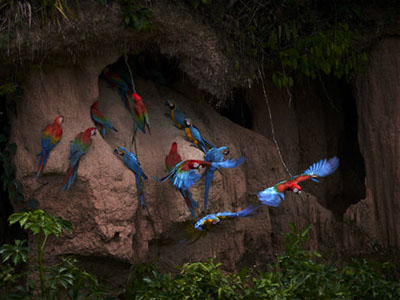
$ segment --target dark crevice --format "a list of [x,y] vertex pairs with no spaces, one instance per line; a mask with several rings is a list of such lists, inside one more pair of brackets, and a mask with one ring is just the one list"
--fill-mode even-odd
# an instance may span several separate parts
[[218,110],[221,115],[228,118],[233,122],[242,126],[246,128],[251,129],[252,125],[252,118],[250,109],[246,101],[246,93],[245,89],[241,88],[235,88],[232,92],[230,99],[226,100],[226,105],[220,107]]
[[14,211],[13,207],[11,204],[10,194],[8,190],[15,187],[12,185],[8,185],[6,190],[3,186],[6,174],[5,165],[3,159],[7,159],[3,155],[8,157],[7,150],[6,150],[11,131],[11,127],[7,112],[16,115],[16,103],[8,101],[3,95],[0,99],[0,140],[1,138],[0,147],[0,152],[2,156],[0,163],[0,172],[2,176],[0,191],[0,245],[7,243],[13,244],[14,240],[19,239],[26,239],[26,233],[24,233],[17,223],[9,227],[8,218]]
[[340,171],[342,176],[343,190],[340,203],[329,202],[331,203],[328,208],[339,213],[341,216],[346,211],[348,207],[356,203],[365,198],[366,194],[365,179],[366,174],[364,160],[361,154],[358,139],[358,119],[356,101],[348,84],[342,82],[341,90],[343,91],[342,100],[344,129],[341,133],[339,140],[339,155],[341,162]]
[[[182,72],[179,68],[179,60],[175,57],[168,57],[160,53],[159,49],[150,47],[136,55],[128,55],[127,61],[131,70],[134,81],[136,77],[152,81],[157,85],[168,87],[172,87],[175,82],[179,81],[182,77]],[[129,70],[126,64],[124,55],[122,55],[116,62],[108,66],[121,75],[123,75],[123,78],[130,83],[130,75]]]
[[[322,199],[321,204],[331,211],[335,217],[339,220],[350,206],[365,198],[366,193],[365,180],[365,169],[364,160],[361,154],[358,139],[358,119],[356,101],[352,93],[352,88],[346,81],[342,80],[333,79],[327,76],[320,83],[319,94],[315,101],[323,101],[323,111],[314,111],[314,114],[324,113],[324,124],[326,137],[324,137],[328,142],[328,152],[339,157],[340,161],[340,166],[337,172],[339,175],[332,175],[338,179],[325,179],[331,184],[320,191],[323,192],[316,195]],[[306,108],[313,111],[313,106]],[[314,107],[322,107],[317,105]]]

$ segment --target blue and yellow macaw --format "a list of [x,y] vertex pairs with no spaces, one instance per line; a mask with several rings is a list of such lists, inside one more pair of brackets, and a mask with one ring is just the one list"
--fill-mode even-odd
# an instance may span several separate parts
[[[229,152],[230,152],[228,147],[223,147],[217,148],[213,147],[208,151],[207,152],[205,156],[205,161],[212,162],[221,162],[224,160],[225,156],[229,154]],[[207,208],[208,195],[209,191],[210,185],[212,181],[215,170],[218,170],[214,167],[210,167],[206,169],[205,174],[205,187],[204,206],[204,210],[208,209]],[[241,164],[246,160],[242,159],[238,161],[238,165],[237,163],[235,167],[239,166]]]
[[126,167],[128,167],[135,175],[137,186],[139,190],[140,198],[143,209],[144,207],[145,209],[146,205],[144,197],[142,187],[141,189],[140,176],[147,180],[147,177],[138,163],[137,159],[134,154],[129,151],[125,148],[121,146],[118,146],[114,151],[115,154],[122,159]]
[[336,156],[330,159],[324,159],[317,162],[313,164],[305,171],[301,174],[293,177],[291,179],[282,181],[258,193],[258,197],[261,202],[266,205],[270,206],[277,207],[284,198],[284,191],[289,190],[297,194],[301,193],[301,188],[299,185],[300,182],[305,181],[310,179],[315,182],[319,182],[318,178],[327,176],[335,172],[339,166],[339,160]]
[[256,210],[262,205],[253,206],[255,205],[250,205],[245,209],[238,212],[229,212],[229,211],[212,214],[207,215],[196,222],[194,226],[189,226],[186,232],[186,236],[188,240],[192,240],[191,243],[193,243],[202,237],[204,237],[211,228],[215,225],[219,224],[223,220],[224,220],[254,216]]
[[185,117],[185,115],[181,112],[177,106],[176,102],[169,100],[167,100],[166,103],[170,109],[171,110],[170,112],[171,118],[179,129],[183,129],[185,126],[185,121],[184,123]]
[[82,132],[80,132],[75,138],[71,145],[70,152],[69,163],[69,167],[64,178],[62,190],[70,190],[70,189],[76,178],[80,160],[80,158],[84,155],[90,150],[92,143],[91,137],[96,134],[96,127],[91,127]]
[[59,115],[52,124],[47,125],[44,129],[42,133],[42,140],[41,138],[42,149],[39,155],[40,157],[38,170],[36,176],[38,178],[45,166],[50,153],[59,142],[62,136],[63,131],[61,125],[63,123],[64,119],[62,115]]
[[184,129],[187,136],[199,149],[205,153],[206,153],[208,149],[215,147],[214,145],[213,145],[201,136],[200,132],[197,127],[194,126],[189,118],[185,118],[184,121],[185,129]]

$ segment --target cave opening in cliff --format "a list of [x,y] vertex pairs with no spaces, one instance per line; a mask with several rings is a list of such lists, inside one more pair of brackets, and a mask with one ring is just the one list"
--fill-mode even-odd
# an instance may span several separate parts
[[218,110],[221,115],[226,117],[233,122],[242,126],[246,128],[251,129],[252,123],[252,118],[250,109],[246,101],[246,90],[243,88],[235,88],[232,92],[228,99],[224,102],[224,104],[220,106]]
[[356,101],[352,93],[352,87],[344,81],[339,81],[338,85],[342,101],[343,129],[339,138],[339,144],[338,155],[341,161],[340,168],[342,179],[342,191],[341,198],[334,201],[329,201],[327,205],[329,209],[339,216],[343,216],[348,207],[356,203],[365,198],[366,194],[365,179],[366,174],[364,160],[360,151],[360,148],[358,140],[358,119]]
[[107,67],[119,75],[129,84],[131,84],[131,72],[133,77],[133,81],[135,82],[135,78],[139,77],[144,80],[149,80],[158,86],[160,86],[172,88],[174,84],[182,78],[182,73],[179,67],[179,60],[175,57],[168,57],[160,53],[157,48],[149,48],[135,55],[128,54],[126,60],[124,54],[114,63],[108,66]]

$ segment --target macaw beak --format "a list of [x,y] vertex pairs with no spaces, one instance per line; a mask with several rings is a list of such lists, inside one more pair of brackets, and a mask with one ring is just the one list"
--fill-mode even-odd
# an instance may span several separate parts
[[123,151],[117,147],[116,149],[115,147],[114,154],[117,155],[119,157],[123,157],[125,153],[123,152],[125,151]]

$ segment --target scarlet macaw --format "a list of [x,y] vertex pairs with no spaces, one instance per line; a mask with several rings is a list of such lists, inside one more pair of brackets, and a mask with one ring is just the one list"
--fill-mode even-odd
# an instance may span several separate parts
[[122,158],[125,165],[127,167],[135,174],[136,180],[137,185],[139,190],[141,203],[143,208],[147,207],[146,206],[142,188],[141,187],[140,180],[140,176],[147,180],[147,177],[138,163],[137,159],[134,154],[129,151],[125,148],[121,146],[118,146],[113,152],[121,158]]
[[35,178],[38,178],[45,166],[50,153],[59,142],[62,136],[63,131],[61,125],[64,120],[63,116],[59,115],[52,124],[47,125],[44,129],[42,133],[42,137],[41,141],[42,145],[42,149],[39,155],[40,155],[39,165],[37,173]]
[[301,193],[301,188],[299,185],[300,182],[305,181],[311,179],[312,181],[319,182],[318,178],[327,176],[335,172],[339,166],[339,160],[336,156],[330,159],[324,159],[317,162],[313,164],[305,171],[301,174],[293,177],[291,179],[282,181],[273,186],[266,189],[258,193],[258,197],[261,202],[266,205],[276,207],[280,204],[281,200],[284,200],[284,191],[289,190],[295,193]]
[[[223,161],[225,156],[229,154],[229,148],[225,147],[216,148],[214,147],[207,151],[207,152],[205,156],[205,161],[212,162],[221,162]],[[210,167],[206,169],[205,176],[205,187],[204,206],[204,210],[208,209],[207,208],[208,194],[210,186],[211,183],[213,178],[214,172],[217,169],[213,167]]]
[[185,126],[185,121],[184,123],[185,118],[184,114],[180,111],[175,102],[170,100],[167,100],[166,103],[170,109],[171,110],[170,115],[171,115],[171,119],[175,122],[176,126],[180,129],[183,129]]
[[[177,143],[173,142],[169,153],[166,157],[165,159],[165,163],[167,172],[170,172],[176,165],[182,161],[181,157],[178,152],[177,149]],[[185,190],[179,189],[180,192],[185,200],[185,202],[189,209],[193,217],[195,217],[195,215],[194,208],[198,207],[198,204],[193,200],[191,192],[189,190]],[[170,178],[171,182],[173,182],[171,176]]]
[[106,67],[101,74],[100,77],[106,80],[112,87],[117,89],[120,96],[123,102],[125,107],[130,111],[132,110],[131,106],[129,104],[128,97],[133,91],[133,90],[132,86],[128,83],[117,73],[110,69],[111,68]]
[[97,129],[100,133],[103,138],[105,137],[106,132],[106,128],[112,129],[116,132],[118,131],[117,130],[112,124],[104,115],[103,113],[99,111],[98,107],[100,102],[96,101],[91,105],[90,113],[91,117]]
[[[205,236],[210,229],[215,225],[220,223],[220,221],[230,219],[247,217],[255,215],[255,211],[262,205],[253,206],[255,205],[250,205],[245,209],[238,212],[229,212],[229,211],[212,214],[207,215],[196,222],[194,226],[188,226],[186,233],[187,239],[192,239],[192,244],[200,238]],[[193,239],[194,235],[196,237]]]
[[198,128],[193,125],[190,119],[186,118],[184,119],[185,131],[185,132],[188,138],[196,144],[196,146],[205,153],[206,153],[208,149],[215,147],[215,146],[202,137]]
[[[145,126],[147,126],[150,135],[151,135],[150,128],[149,118],[147,110],[143,101],[140,96],[136,93],[131,93],[131,96],[134,102],[133,105],[133,110],[132,115],[134,120],[143,133],[145,133]],[[135,135],[136,131],[134,134]]]
[[72,143],[70,150],[69,167],[64,178],[62,190],[69,190],[74,182],[76,177],[79,165],[80,158],[90,150],[92,143],[91,135],[92,136],[96,134],[96,127],[91,127],[82,132],[77,135]]

